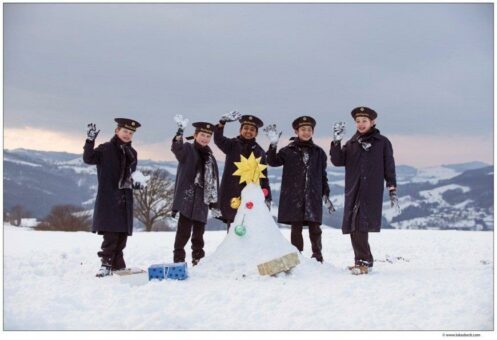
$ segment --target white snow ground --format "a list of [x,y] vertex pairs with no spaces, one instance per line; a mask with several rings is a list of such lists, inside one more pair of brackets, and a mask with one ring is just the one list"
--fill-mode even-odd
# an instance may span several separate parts
[[[338,230],[325,228],[323,234],[323,252],[325,264],[306,260],[289,275],[282,274],[277,277],[248,276],[243,278],[228,272],[211,272],[202,270],[202,265],[189,269],[190,278],[185,281],[150,282],[140,286],[132,286],[120,282],[116,276],[100,279],[94,276],[99,266],[96,254],[101,242],[101,236],[89,233],[44,232],[4,225],[4,330],[286,330],[493,330],[493,234],[489,232],[398,230],[385,230],[378,234],[370,234],[370,243],[376,260],[374,273],[364,276],[352,276],[344,268],[352,262],[352,251],[349,239]],[[171,261],[174,233],[154,233],[136,232],[128,241],[125,256],[128,266],[146,268],[151,264]],[[222,231],[205,233],[207,257],[213,253],[227,234]],[[305,230],[305,257],[310,257],[310,244]],[[282,230],[285,237],[289,240],[289,230]]]

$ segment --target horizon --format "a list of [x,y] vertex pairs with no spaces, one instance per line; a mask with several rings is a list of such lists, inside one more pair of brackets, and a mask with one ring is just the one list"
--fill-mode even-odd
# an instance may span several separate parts
[[[417,169],[426,169],[440,167],[446,167],[463,165],[475,163],[481,163],[486,165],[484,166],[492,166],[495,164],[476,160],[471,160],[466,162],[446,163],[427,166],[420,167],[410,164],[400,163],[396,163],[396,167],[402,167],[400,166],[411,167]],[[18,148],[12,149],[4,148],[3,151],[13,152],[20,151],[36,152],[59,153],[63,153],[71,155],[79,155],[79,153],[75,152],[62,151],[48,150],[43,150],[22,148]],[[157,160],[146,158],[148,159],[139,159],[138,164],[141,162],[171,163],[175,163],[179,162],[175,159],[167,160]],[[337,168],[345,168],[343,167],[337,167],[332,164],[328,157],[328,167]],[[225,159],[218,159],[216,156],[216,161],[219,163],[225,163]],[[268,168],[274,168],[273,166]]]

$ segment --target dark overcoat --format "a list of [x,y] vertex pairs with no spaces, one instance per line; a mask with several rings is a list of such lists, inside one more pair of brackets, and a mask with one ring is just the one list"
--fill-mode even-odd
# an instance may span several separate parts
[[[199,153],[192,143],[184,142],[182,138],[178,140],[173,140],[171,149],[179,162],[176,177],[173,206],[172,209],[174,213],[178,212],[189,219],[195,221],[206,223],[208,214],[209,205],[204,203],[204,188],[194,182],[199,166],[203,166]],[[214,161],[214,174],[216,181],[216,188],[220,187],[219,186],[217,161]]]
[[371,145],[366,152],[359,140],[361,136],[358,132],[342,147],[339,143],[331,143],[330,154],[332,163],[336,166],[345,166],[345,199],[342,232],[348,234],[354,231],[369,232],[379,232],[381,228],[381,223],[384,187],[384,183],[386,180],[386,187],[396,186],[396,174],[392,143],[375,128],[372,132],[361,141]]
[[[123,181],[123,176],[129,177],[131,173],[136,170],[137,162],[137,151],[132,147],[130,142],[125,145],[119,141],[116,135],[110,141],[102,144],[95,148],[95,142],[87,140],[84,147],[83,159],[86,164],[93,164],[97,166],[98,189],[94,208],[93,219],[92,232],[125,232],[129,235],[132,235],[133,229],[133,194],[131,188],[119,189],[119,183]],[[126,162],[126,151],[131,160]]]
[[[249,141],[245,140],[239,136],[234,138],[228,138],[224,136],[224,127],[217,125],[214,130],[214,141],[221,151],[226,154],[226,158],[220,188],[220,208],[222,216],[222,220],[226,223],[233,222],[238,210],[231,208],[231,199],[234,197],[239,197],[246,183],[239,183],[241,177],[232,175],[238,169],[234,163],[241,160],[240,154],[248,158],[253,151],[255,158],[261,157],[261,164],[267,164],[265,152],[254,139]],[[265,200],[271,200],[271,192],[267,173],[267,169],[262,171],[266,178],[260,179],[260,187],[268,190],[268,195]]]
[[276,147],[270,145],[267,155],[267,160],[269,165],[274,167],[283,166],[282,179],[278,212],[278,222],[286,224],[301,223],[308,226],[308,222],[322,223],[323,203],[322,199],[323,195],[329,196],[330,191],[328,183],[326,170],[327,164],[327,158],[326,154],[322,148],[313,143],[306,147],[309,156],[308,165],[306,166],[303,159],[303,148],[298,142],[294,141],[277,152]]

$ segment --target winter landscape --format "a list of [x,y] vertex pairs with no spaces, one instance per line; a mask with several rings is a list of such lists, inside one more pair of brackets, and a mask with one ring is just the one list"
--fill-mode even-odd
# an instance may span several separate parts
[[[96,252],[101,242],[100,237],[88,232],[47,232],[4,225],[4,329],[9,330],[291,330],[493,330],[493,234],[488,232],[461,231],[385,230],[378,234],[371,234],[370,239],[376,262],[371,275],[353,276],[344,268],[352,261],[350,240],[337,229],[323,228],[323,265],[310,259],[310,247],[307,236],[301,263],[288,275],[283,273],[275,277],[260,276],[254,272],[244,277],[222,266],[209,265],[208,260],[226,236],[226,231],[209,231],[205,233],[206,261],[189,270],[189,278],[184,281],[169,280],[133,286],[122,282],[115,276],[99,279],[94,276],[99,264]],[[140,232],[130,237],[125,253],[128,266],[145,268],[152,264],[171,261],[174,232],[150,233]],[[289,231],[282,229],[283,235],[289,240]],[[187,261],[192,261],[187,251]]]
[[[493,167],[477,162],[424,169],[398,166],[399,194],[404,215],[396,216],[385,201],[383,214],[384,231],[369,235],[375,261],[373,273],[359,277],[350,275],[346,267],[354,261],[349,237],[338,229],[343,208],[343,170],[329,166],[328,176],[337,213],[323,225],[323,247],[324,265],[312,260],[309,241],[306,235],[304,252],[299,257],[301,263],[290,272],[271,277],[258,275],[256,265],[266,255],[274,258],[292,250],[289,231],[261,214],[247,221],[258,230],[256,238],[247,234],[244,240],[224,230],[209,230],[205,235],[206,256],[198,266],[191,268],[191,256],[187,250],[189,278],[184,281],[149,281],[129,282],[115,275],[101,279],[94,277],[100,262],[95,252],[100,248],[101,237],[88,232],[41,231],[34,228],[48,212],[51,205],[69,202],[82,207],[83,212],[91,214],[96,181],[95,169],[81,163],[80,155],[19,150],[6,151],[4,161],[4,205],[7,212],[14,204],[24,203],[24,209],[33,211],[31,218],[22,218],[20,227],[4,221],[4,328],[8,330],[451,330],[493,330]],[[126,266],[145,269],[152,264],[172,262],[174,232],[144,232],[138,220],[137,227],[125,250]],[[276,216],[281,174],[277,169],[269,169],[275,203],[270,213]],[[173,179],[176,163],[143,161],[140,169],[163,168]],[[275,227],[270,237],[264,237],[267,225]],[[209,225],[216,229],[216,220],[211,219]],[[37,196],[38,206],[29,202]],[[175,220],[168,219],[173,229]]]

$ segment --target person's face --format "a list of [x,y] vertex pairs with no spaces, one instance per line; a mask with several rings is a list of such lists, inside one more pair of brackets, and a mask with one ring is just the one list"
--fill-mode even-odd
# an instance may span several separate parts
[[195,133],[194,136],[196,142],[202,146],[206,146],[210,143],[212,135],[212,134],[207,133],[199,131],[200,132]]
[[256,137],[257,135],[257,131],[256,127],[252,125],[244,124],[241,128],[240,130],[240,134],[243,138],[248,139],[252,139]]
[[295,132],[298,138],[303,141],[308,141],[312,138],[313,134],[313,128],[310,126],[303,126],[296,130],[295,131]]
[[125,128],[121,128],[117,127],[115,131],[116,134],[120,140],[126,143],[130,142],[132,140],[134,133],[134,131]]
[[355,120],[357,130],[362,134],[366,133],[371,129],[375,122],[374,120],[370,120],[369,118],[365,117],[357,117]]

